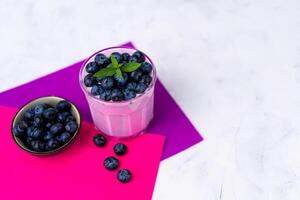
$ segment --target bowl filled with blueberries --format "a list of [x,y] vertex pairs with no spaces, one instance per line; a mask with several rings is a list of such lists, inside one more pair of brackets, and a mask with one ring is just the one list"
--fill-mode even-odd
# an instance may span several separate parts
[[106,135],[117,138],[123,138],[134,137],[143,133],[153,118],[154,97],[155,85],[157,78],[156,69],[150,58],[143,52],[134,48],[122,47],[111,47],[96,52],[85,61],[80,71],[79,78],[82,90],[86,97],[95,126]]
[[80,125],[80,114],[75,105],[63,98],[54,96],[45,96],[31,101],[22,107],[17,113],[14,118],[11,128],[12,135],[17,145],[22,149],[34,155],[47,155],[52,154],[64,149],[66,147],[76,138]]

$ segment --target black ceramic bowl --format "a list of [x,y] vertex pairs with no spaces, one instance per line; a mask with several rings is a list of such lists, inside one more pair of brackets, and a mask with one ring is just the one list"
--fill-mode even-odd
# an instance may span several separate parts
[[[76,106],[69,101],[60,97],[52,96],[44,96],[46,97],[41,97],[37,99],[31,101],[25,105],[19,110],[15,116],[11,126],[11,131],[13,138],[15,142],[19,147],[25,151],[34,155],[48,155],[53,154],[64,149],[73,142],[76,137],[77,137],[80,127],[80,122],[81,122],[80,118],[80,114]],[[28,148],[23,142],[22,140],[14,136],[13,131],[12,131],[15,126],[18,122],[24,118],[24,115],[25,111],[32,107],[36,106],[36,105],[41,103],[45,103],[49,105],[54,106],[61,100],[65,100],[69,102],[71,105],[71,110],[70,110],[76,121],[78,126],[78,128],[69,141],[56,149],[50,151],[38,152]]]

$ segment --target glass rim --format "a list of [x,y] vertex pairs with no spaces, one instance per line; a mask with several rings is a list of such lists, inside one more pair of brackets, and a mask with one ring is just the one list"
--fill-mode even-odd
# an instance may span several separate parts
[[126,101],[106,101],[96,97],[97,96],[93,96],[89,90],[88,92],[88,86],[87,88],[84,84],[84,79],[83,75],[87,64],[90,62],[93,57],[100,53],[102,53],[109,50],[118,49],[129,49],[135,51],[141,51],[133,47],[127,47],[113,46],[115,47],[111,47],[105,48],[94,53],[86,59],[85,60],[82,65],[80,69],[79,76],[79,82],[80,86],[84,93],[89,95],[90,98],[91,96],[93,100],[104,103],[104,104],[115,105],[119,105],[131,103],[138,100],[151,91],[155,86],[155,85],[157,78],[156,68],[149,56],[142,51],[140,52],[142,52],[148,61],[149,61],[153,68],[153,73],[152,80],[150,84],[145,91],[134,98]]

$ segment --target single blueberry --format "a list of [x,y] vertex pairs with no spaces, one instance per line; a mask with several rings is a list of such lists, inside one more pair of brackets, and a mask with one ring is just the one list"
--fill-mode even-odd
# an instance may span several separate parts
[[54,135],[57,135],[63,132],[64,131],[64,127],[63,124],[59,123],[56,123],[52,125],[50,129],[50,133]]
[[89,74],[85,76],[84,79],[84,83],[86,87],[90,87],[94,84],[95,84],[96,79],[94,79],[96,78],[92,76],[94,75]]
[[138,93],[142,93],[147,89],[147,85],[143,83],[140,82],[140,84],[139,82],[136,88],[136,92]]
[[143,72],[143,73],[148,74],[150,74],[153,68],[151,64],[147,62],[143,62],[145,63],[142,63],[141,68]]
[[104,160],[104,167],[108,170],[112,171],[116,169],[119,165],[119,163],[118,159],[114,158],[116,157],[111,156],[107,158]]
[[100,66],[95,62],[91,62],[87,64],[85,69],[87,73],[89,73],[93,74],[99,71],[100,70]]
[[130,90],[126,88],[126,89],[123,90],[124,100],[128,100],[132,99],[136,97],[136,94],[134,90]]
[[138,59],[136,57],[132,56],[130,56],[128,60],[128,62],[138,62]]
[[66,122],[75,121],[76,121],[74,116],[73,115],[69,115],[66,119]]
[[35,115],[40,115],[50,106],[48,106],[45,104],[40,104],[36,105],[34,109]]
[[97,54],[95,57],[95,61],[98,65],[99,66],[102,68],[106,67],[110,62],[109,60],[104,54],[100,53],[101,54]]
[[48,120],[51,121],[55,119],[57,115],[57,113],[56,109],[49,107],[51,108],[46,109],[43,113],[43,117]]
[[122,61],[122,55],[121,54],[117,52],[114,52],[110,55],[113,55],[116,59],[118,63],[121,63]]
[[35,114],[34,109],[35,108],[31,108],[27,110],[24,114],[25,119],[28,120],[33,120]]
[[43,142],[39,140],[32,140],[30,144],[31,144],[32,149],[35,151],[40,152],[44,151],[45,147],[45,146],[44,142]]
[[70,140],[71,136],[72,135],[68,132],[65,132],[63,133],[59,136],[57,138],[58,141],[64,144],[66,143]]
[[125,144],[121,143],[117,143],[114,147],[114,151],[116,155],[121,156],[125,154],[127,150],[127,146]]
[[71,121],[67,122],[65,126],[65,130],[70,133],[73,134],[76,132],[78,127],[76,122],[74,121]]
[[122,80],[117,74],[114,74],[114,78],[116,83],[118,84],[116,85],[122,86],[126,85],[126,84],[128,80],[128,74],[123,72],[122,74],[123,78]]
[[104,90],[102,86],[100,85],[94,85],[91,90],[92,95],[96,96],[100,95],[100,92],[101,94]]
[[93,137],[93,141],[95,145],[101,147],[105,146],[107,141],[105,137],[99,134],[97,134]]
[[59,101],[56,105],[56,109],[61,112],[65,111],[69,111],[71,107],[71,105],[68,101],[64,100]]
[[62,123],[66,122],[67,117],[72,115],[71,114],[70,112],[59,112],[57,115],[57,121],[61,123]]
[[24,121],[20,121],[13,129],[13,132],[14,136],[21,138],[21,137],[25,136],[25,134],[28,128],[28,123]]
[[101,79],[101,86],[105,89],[112,89],[115,85],[114,79],[111,77],[103,77],[105,78]]
[[105,101],[110,101],[111,99],[111,90],[104,90],[101,94],[100,92],[99,98]]
[[152,78],[152,77],[148,75],[143,75],[140,80],[140,81],[138,82],[143,83],[148,86],[149,86],[150,82],[151,84]]
[[128,62],[130,57],[130,54],[128,53],[122,53],[122,60],[126,62]]
[[46,144],[46,149],[49,150],[53,150],[59,147],[59,143],[56,139],[52,138],[53,139],[48,140]]
[[139,81],[142,76],[142,71],[139,69],[137,69],[137,70],[130,73],[130,76],[131,80],[135,81]]
[[134,91],[136,91],[137,83],[135,82],[131,82],[127,84],[126,89]]
[[120,170],[119,170],[117,174],[117,178],[120,182],[125,183],[129,182],[131,180],[132,176],[131,172],[127,169],[122,169]]
[[37,139],[39,139],[43,137],[44,136],[44,132],[43,131],[41,128],[29,127],[27,131],[27,136],[30,137]]
[[33,122],[33,126],[38,127],[43,127],[45,124],[45,122],[42,116],[35,116]]
[[112,90],[111,95],[111,99],[114,101],[122,101],[123,99],[123,94],[120,90],[116,88],[117,89]]
[[132,56],[137,58],[137,62],[141,63],[145,61],[145,57],[143,53],[141,51],[138,51],[134,52]]
[[52,134],[49,132],[48,132],[44,135],[43,139],[45,140],[49,140],[53,138],[53,134]]

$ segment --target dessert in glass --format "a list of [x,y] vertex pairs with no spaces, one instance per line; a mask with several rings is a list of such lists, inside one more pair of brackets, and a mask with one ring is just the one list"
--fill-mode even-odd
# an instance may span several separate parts
[[86,97],[95,127],[107,135],[118,138],[122,138],[133,137],[143,133],[149,124],[153,117],[154,95],[154,88],[157,77],[155,67],[149,57],[145,54],[133,48],[121,47],[110,47],[97,52],[87,59],[84,63],[80,71],[79,77],[80,81],[80,85]]

